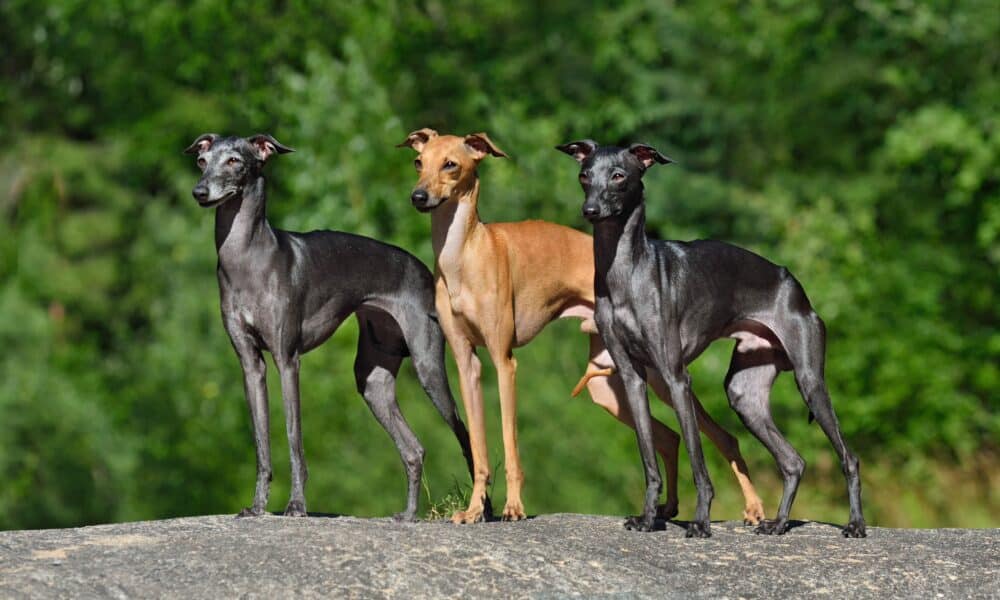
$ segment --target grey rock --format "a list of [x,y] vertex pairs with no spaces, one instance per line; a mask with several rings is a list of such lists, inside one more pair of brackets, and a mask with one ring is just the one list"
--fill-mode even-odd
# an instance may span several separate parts
[[836,526],[812,522],[800,523],[782,537],[755,536],[749,527],[729,522],[714,522],[712,539],[684,539],[682,527],[668,522],[662,530],[644,534],[624,530],[621,518],[553,513],[513,524],[498,522],[461,526],[441,522],[397,523],[389,519],[334,517],[237,519],[232,516],[195,517],[56,530],[0,532],[0,597],[119,598],[177,597],[196,598],[353,597],[361,598],[486,597],[746,598],[823,596],[833,598],[1000,598],[1000,529],[967,530],[947,529],[930,530],[870,528],[868,539],[844,539]]

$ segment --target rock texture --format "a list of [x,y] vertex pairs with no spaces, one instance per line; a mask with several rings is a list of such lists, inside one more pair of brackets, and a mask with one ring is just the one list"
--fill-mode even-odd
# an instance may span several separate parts
[[755,536],[749,528],[737,523],[715,523],[711,540],[684,540],[682,527],[669,522],[658,532],[639,533],[623,530],[621,517],[553,514],[515,523],[495,522],[462,527],[440,522],[406,524],[384,519],[337,517],[235,519],[231,516],[212,516],[67,529],[0,533],[0,597],[222,598],[329,597],[593,597],[597,596],[679,598],[801,597],[1000,598],[1000,530],[910,530],[871,528],[867,540],[846,540],[834,526],[814,522],[800,524],[783,537]]

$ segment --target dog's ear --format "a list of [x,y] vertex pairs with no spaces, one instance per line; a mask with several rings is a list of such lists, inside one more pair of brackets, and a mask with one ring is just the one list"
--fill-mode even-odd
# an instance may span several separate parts
[[246,139],[253,148],[259,160],[265,161],[275,153],[280,154],[295,152],[292,148],[285,146],[268,134],[258,134]]
[[556,146],[556,149],[561,151],[573,157],[576,161],[581,163],[591,154],[596,150],[598,146],[597,142],[589,139],[585,139]]
[[219,136],[218,134],[210,133],[205,133],[200,136],[189,146],[184,151],[185,154],[199,154],[208,150]]
[[428,141],[438,136],[438,132],[429,128],[423,128],[412,132],[411,132],[404,141],[395,147],[410,147],[419,153],[421,152]]
[[657,149],[645,144],[637,143],[631,145],[628,150],[632,154],[638,159],[646,170],[655,163],[666,164],[676,162],[656,150]]
[[464,140],[464,144],[472,156],[474,160],[480,160],[486,156],[491,155],[497,157],[506,157],[508,156],[493,143],[486,133],[481,132],[467,135]]

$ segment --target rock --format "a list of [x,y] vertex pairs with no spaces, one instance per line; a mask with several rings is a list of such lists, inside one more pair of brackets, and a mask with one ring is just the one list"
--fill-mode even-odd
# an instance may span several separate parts
[[184,597],[188,598],[357,597],[549,597],[614,595],[632,597],[724,598],[804,596],[903,598],[997,598],[1000,593],[1000,530],[917,530],[870,528],[867,539],[843,539],[837,526],[813,522],[799,523],[783,537],[754,536],[751,528],[731,522],[714,522],[712,539],[684,539],[682,526],[672,523],[653,533],[626,532],[619,517],[553,514],[514,523],[495,522],[462,526],[441,522],[397,523],[389,519],[334,517],[236,519],[232,516],[195,517],[58,530],[0,532],[0,597]]

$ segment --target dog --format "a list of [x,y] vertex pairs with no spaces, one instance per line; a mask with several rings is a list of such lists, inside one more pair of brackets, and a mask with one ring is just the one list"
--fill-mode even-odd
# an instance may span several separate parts
[[[480,379],[482,366],[474,348],[485,345],[498,373],[507,486],[507,497],[501,518],[513,521],[526,518],[521,493],[524,478],[517,445],[515,376],[517,365],[512,350],[529,342],[553,319],[570,317],[583,319],[582,330],[590,335],[590,362],[575,392],[586,386],[594,402],[631,428],[636,426],[618,376],[611,376],[613,364],[594,327],[594,266],[591,236],[570,228],[541,221],[484,224],[478,216],[479,179],[476,168],[486,156],[506,157],[484,132],[462,136],[441,135],[427,128],[411,132],[399,147],[408,146],[419,154],[414,164],[420,177],[410,197],[416,210],[431,213],[436,280],[436,303],[441,325],[454,354],[460,376],[461,393],[470,428],[475,481],[467,509],[452,515],[455,523],[472,523],[484,519],[484,501],[490,477]],[[764,517],[763,505],[751,482],[735,438],[718,425],[697,405],[699,425],[729,460],[745,496],[744,520],[754,524]],[[677,514],[676,473],[679,436],[657,420],[652,420],[654,444],[664,459],[668,476],[667,503],[659,507],[659,517],[670,518]],[[658,376],[650,379],[657,394],[669,404],[670,399]]]
[[806,463],[781,434],[771,417],[769,395],[778,372],[792,370],[807,406],[835,448],[846,479],[850,503],[850,519],[842,534],[847,537],[866,537],[862,508],[859,460],[846,446],[826,388],[824,373],[826,327],[812,307],[800,283],[786,270],[747,250],[717,241],[674,242],[649,240],[646,235],[643,175],[652,165],[673,162],[647,144],[633,144],[629,148],[603,147],[589,139],[556,146],[580,163],[579,180],[585,193],[582,215],[594,225],[596,324],[628,392],[628,403],[636,423],[637,436],[647,484],[643,514],[626,522],[629,529],[651,530],[661,482],[657,465],[644,375],[653,369],[661,375],[672,397],[691,461],[697,493],[696,515],[685,533],[689,537],[710,537],[709,514],[713,491],[702,453],[695,409],[699,403],[692,392],[687,367],[715,338],[737,339],[725,385],[730,404],[748,428],[772,454],[784,478],[783,494],[775,520],[762,520],[756,532],[781,535],[787,531],[789,513]]
[[326,231],[295,233],[272,228],[266,217],[264,165],[272,156],[293,151],[265,133],[246,138],[203,134],[184,152],[196,155],[202,175],[192,192],[200,207],[216,209],[215,239],[218,256],[218,275],[223,323],[242,366],[246,397],[253,425],[257,463],[256,489],[252,505],[242,510],[240,516],[265,515],[271,478],[266,368],[262,351],[270,351],[280,374],[291,460],[291,494],[284,515],[306,517],[305,486],[307,476],[299,414],[299,357],[326,341],[345,319],[355,313],[359,326],[359,340],[354,370],[357,388],[398,449],[408,476],[407,505],[396,519],[414,520],[425,452],[398,408],[394,386],[402,359],[410,355],[420,383],[457,438],[472,473],[471,452],[468,433],[458,414],[448,384],[444,361],[444,338],[435,317],[433,275],[418,259],[399,248],[349,233]]

